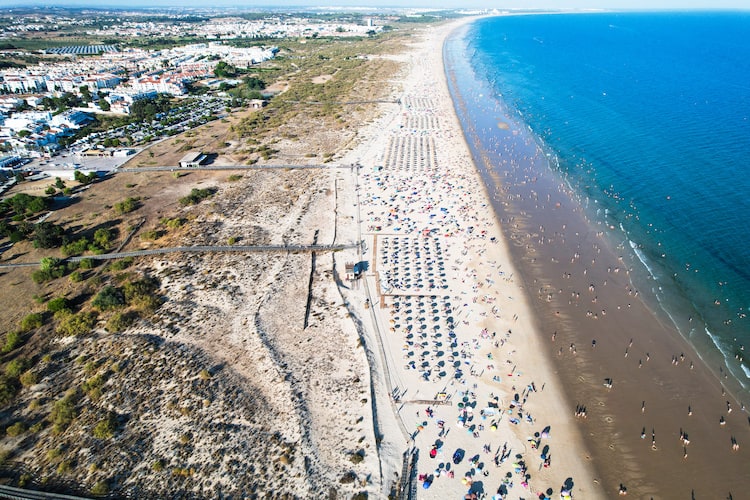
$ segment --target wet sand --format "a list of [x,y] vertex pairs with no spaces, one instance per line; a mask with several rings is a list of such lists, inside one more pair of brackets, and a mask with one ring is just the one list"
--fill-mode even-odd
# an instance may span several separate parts
[[[506,129],[475,122],[467,135],[477,165],[493,198],[494,206],[536,316],[547,355],[563,383],[571,414],[582,405],[587,416],[576,419],[591,452],[590,461],[607,494],[616,495],[622,483],[635,498],[716,498],[740,497],[750,490],[750,455],[750,420],[743,406],[721,385],[723,380],[707,367],[675,329],[661,319],[632,284],[629,271],[633,263],[629,248],[619,248],[607,240],[607,228],[589,220],[581,204],[547,165],[543,152],[531,140],[527,129],[497,108],[492,110],[494,123],[510,124]],[[454,97],[460,110],[474,104],[481,96]],[[476,132],[486,137],[481,151]]]

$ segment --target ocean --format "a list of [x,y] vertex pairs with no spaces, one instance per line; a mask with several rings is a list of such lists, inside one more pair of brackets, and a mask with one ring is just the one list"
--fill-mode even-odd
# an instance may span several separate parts
[[535,177],[534,171],[513,172],[513,157],[534,157],[533,168],[556,176],[573,193],[595,229],[603,228],[611,245],[621,251],[632,270],[631,279],[656,312],[688,339],[714,371],[731,374],[744,398],[750,393],[750,363],[738,361],[750,350],[750,221],[750,48],[750,12],[669,12],[514,15],[479,19],[453,35],[445,45],[446,66],[461,77],[449,79],[452,92],[462,94],[465,104],[457,110],[476,158],[483,155],[493,165],[491,174],[505,180],[509,191]]

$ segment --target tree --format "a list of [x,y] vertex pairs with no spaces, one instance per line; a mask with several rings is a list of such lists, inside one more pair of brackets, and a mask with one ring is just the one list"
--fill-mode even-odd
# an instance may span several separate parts
[[223,61],[219,61],[214,69],[215,76],[222,78],[229,77],[233,77],[237,75],[237,68]]
[[122,289],[115,287],[111,285],[107,285],[99,292],[92,303],[93,305],[101,310],[107,310],[121,307],[125,305],[125,296]]
[[131,120],[140,122],[145,121],[151,121],[155,118],[157,114],[165,112],[169,110],[171,105],[170,100],[170,96],[165,94],[161,94],[154,98],[141,99],[134,102],[130,107]]
[[106,112],[110,111],[111,107],[110,103],[106,100],[105,99],[101,99],[97,102],[101,110]]
[[35,248],[57,248],[62,242],[62,236],[64,232],[63,228],[61,226],[45,221],[35,225],[34,238],[33,243]]
[[16,214],[23,215],[27,213],[34,214],[46,210],[48,202],[46,198],[29,195],[25,193],[19,193],[5,202],[10,205]]
[[110,247],[113,234],[112,230],[105,228],[98,228],[95,233],[93,240],[96,245],[103,250],[106,250]]
[[81,184],[86,185],[92,183],[97,177],[95,172],[90,172],[89,174],[85,174],[79,170],[74,171],[74,180]]
[[81,95],[84,101],[85,102],[86,102],[90,101],[92,96],[89,88],[85,85],[84,85],[79,88],[79,90]]
[[265,88],[265,82],[261,79],[256,77],[252,77],[248,76],[248,77],[243,78],[243,83],[251,90],[261,90]]
[[60,177],[56,177],[55,180],[55,187],[58,189],[64,189],[66,186],[64,182]]
[[66,266],[64,262],[57,258],[51,257],[43,257],[40,264],[40,269],[32,273],[32,279],[37,283],[43,283],[50,280],[62,277],[66,271]]

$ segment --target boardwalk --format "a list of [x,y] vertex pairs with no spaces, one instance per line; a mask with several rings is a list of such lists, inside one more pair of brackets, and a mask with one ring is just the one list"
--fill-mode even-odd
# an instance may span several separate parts
[[265,165],[202,165],[195,167],[165,166],[145,167],[137,167],[119,168],[113,171],[115,173],[128,173],[149,172],[172,171],[196,171],[200,170],[213,171],[252,170],[282,170],[305,169],[351,169],[359,166],[357,165],[319,164],[291,165],[282,165],[269,164]]
[[[337,251],[358,247],[358,243],[350,243],[348,244],[326,245],[272,245],[250,246],[245,245],[225,246],[193,246],[171,247],[105,254],[70,257],[63,260],[78,262],[85,259],[100,260],[108,260],[132,257],[136,257],[174,253],[226,253],[230,252],[239,253],[259,253],[266,252],[299,253]],[[0,268],[38,267],[41,262],[27,262],[25,263],[0,263]]]
[[3,485],[0,485],[0,499],[25,500],[49,500],[53,499],[58,500],[87,500],[83,497],[80,497],[55,493],[49,493],[12,487]]
[[374,104],[399,104],[401,103],[400,99],[392,100],[369,100],[347,101],[330,101],[326,102],[318,101],[306,101],[288,100],[284,102],[292,104],[313,105],[351,105]]

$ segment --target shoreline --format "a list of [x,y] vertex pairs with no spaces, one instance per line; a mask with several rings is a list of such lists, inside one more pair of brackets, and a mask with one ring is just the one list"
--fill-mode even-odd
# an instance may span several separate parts
[[[626,484],[630,493],[664,499],[669,492],[710,491],[742,491],[747,488],[741,470],[746,470],[747,458],[731,450],[730,437],[744,443],[750,438],[741,405],[728,395],[702,361],[696,359],[695,351],[679,333],[660,323],[654,311],[632,287],[627,263],[622,262],[601,234],[605,228],[595,228],[576,201],[575,196],[546,164],[546,160],[524,126],[505,116],[512,130],[472,137],[469,141],[480,158],[477,163],[490,190],[495,192],[495,207],[511,246],[511,251],[526,284],[542,330],[547,333],[546,353],[565,383],[567,397],[571,405],[584,404],[588,416],[580,425],[604,478],[606,491],[615,491],[620,483]],[[512,144],[513,133],[528,140],[526,147],[535,150],[531,164],[515,163],[501,180],[493,169],[495,159],[522,151],[524,144]],[[653,428],[657,439],[656,450],[640,439],[644,428],[648,438]],[[680,432],[690,433],[690,447],[680,444]],[[496,136],[494,147],[479,151],[491,135]],[[609,389],[601,382],[607,378],[615,380]],[[737,413],[729,414],[728,399]],[[492,117],[497,120],[498,107],[496,102]],[[695,483],[685,484],[684,477],[690,477]],[[488,105],[476,98],[475,106]],[[725,434],[726,443],[714,434]],[[679,360],[667,365],[670,356]],[[687,415],[688,405],[696,415]],[[726,424],[718,424],[723,413]],[[488,90],[472,87],[472,91]]]

